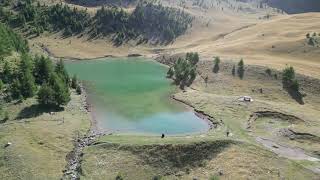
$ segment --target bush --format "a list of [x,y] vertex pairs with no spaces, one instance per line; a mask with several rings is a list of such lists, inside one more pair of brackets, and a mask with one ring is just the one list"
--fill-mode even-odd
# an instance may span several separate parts
[[234,64],[232,70],[232,75],[235,76],[236,70],[236,68]]
[[220,58],[219,57],[215,57],[214,62],[213,72],[216,73],[218,73],[220,68],[219,66],[220,62]]
[[238,64],[238,74],[241,80],[242,78],[243,80],[245,70],[244,67],[244,63],[243,59],[241,59]]
[[286,67],[283,71],[282,82],[284,87],[288,89],[292,90],[296,92],[299,92],[300,86],[299,82],[295,79],[295,71],[293,67],[291,65],[290,67]]
[[270,70],[269,68],[265,70],[266,74],[270,76],[272,75],[272,73],[271,68]]
[[170,67],[167,73],[167,77],[170,78],[172,78],[174,74],[173,68],[171,67]]

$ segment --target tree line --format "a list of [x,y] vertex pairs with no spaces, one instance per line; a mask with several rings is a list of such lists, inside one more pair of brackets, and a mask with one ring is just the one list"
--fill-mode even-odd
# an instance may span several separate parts
[[93,37],[100,35],[107,36],[112,35],[115,43],[119,45],[127,40],[139,38],[139,43],[147,42],[148,40],[155,39],[160,42],[171,42],[177,37],[183,34],[192,24],[194,17],[183,11],[168,7],[163,6],[160,4],[154,4],[150,2],[140,2],[132,13],[129,13],[118,7],[103,7],[97,11],[94,16],[90,16],[86,9],[71,8],[71,6],[60,4],[49,6],[42,4],[38,1],[37,3],[33,0],[21,0],[9,10],[10,8],[4,8],[6,5],[10,7],[10,3],[5,4],[0,2],[0,19],[14,27],[24,27],[29,29],[31,34],[39,35],[45,31],[63,31],[65,36],[69,36],[81,33],[88,33]]

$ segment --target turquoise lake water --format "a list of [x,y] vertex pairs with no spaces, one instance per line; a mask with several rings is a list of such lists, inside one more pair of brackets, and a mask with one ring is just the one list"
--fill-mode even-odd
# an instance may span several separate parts
[[164,133],[170,135],[174,135],[198,133],[206,132],[209,128],[208,123],[195,115],[192,111],[188,110],[180,104],[170,99],[170,95],[175,92],[175,86],[171,85],[171,81],[165,78],[167,70],[166,67],[153,61],[140,58],[108,58],[96,60],[66,62],[66,67],[70,75],[76,74],[78,78],[85,84],[87,90],[89,101],[93,107],[93,115],[97,123],[98,128],[103,131],[125,133],[150,134],[159,134]]

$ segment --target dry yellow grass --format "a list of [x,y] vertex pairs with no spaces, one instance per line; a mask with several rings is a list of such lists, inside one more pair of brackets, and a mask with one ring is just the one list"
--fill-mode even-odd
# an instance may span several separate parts
[[[320,13],[310,13],[295,15],[289,15],[277,14],[271,9],[255,9],[255,13],[238,12],[229,8],[223,10],[214,8],[205,10],[189,5],[185,10],[196,17],[192,28],[186,32],[186,34],[177,38],[175,42],[167,46],[154,46],[144,45],[136,46],[134,42],[118,47],[113,46],[112,42],[107,39],[88,40],[88,36],[67,38],[65,39],[61,38],[60,34],[43,35],[30,41],[36,45],[43,45],[48,48],[53,55],[59,57],[68,57],[84,59],[100,57],[109,55],[116,56],[127,56],[128,54],[137,53],[152,57],[159,54],[174,54],[192,51],[196,51],[200,53],[203,60],[211,60],[213,56],[220,56],[225,58],[238,60],[243,57],[247,64],[256,64],[269,66],[276,69],[281,69],[287,64],[294,66],[298,72],[311,76],[320,77],[319,65],[320,48],[308,46],[305,36],[308,33],[317,32],[320,28]],[[268,14],[276,14],[268,19],[261,18]],[[88,10],[94,12],[96,8]]]

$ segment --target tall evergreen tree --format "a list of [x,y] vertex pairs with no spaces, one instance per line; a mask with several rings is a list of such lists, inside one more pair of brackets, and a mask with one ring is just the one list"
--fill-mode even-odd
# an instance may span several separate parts
[[50,77],[53,72],[53,67],[51,61],[43,56],[36,56],[35,58],[35,62],[34,75],[38,84],[42,84],[46,82],[49,82]]
[[33,66],[32,67],[31,59],[27,54],[23,54],[21,57],[21,61],[19,69],[19,73],[18,81],[20,81],[20,94],[25,98],[33,97],[35,95],[36,87],[34,78],[32,74],[32,70]]
[[64,63],[61,58],[60,61],[56,64],[55,69],[55,73],[56,71],[57,75],[59,75],[62,80],[68,85],[70,80],[69,81],[69,76],[65,68]]

